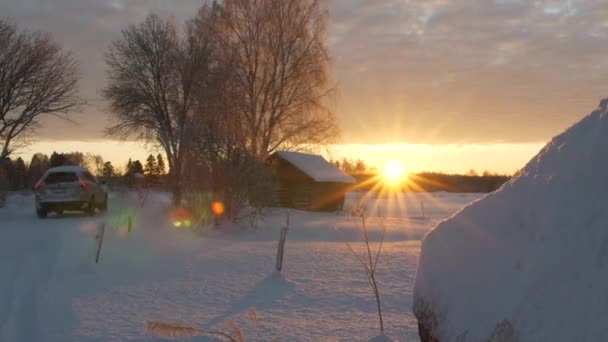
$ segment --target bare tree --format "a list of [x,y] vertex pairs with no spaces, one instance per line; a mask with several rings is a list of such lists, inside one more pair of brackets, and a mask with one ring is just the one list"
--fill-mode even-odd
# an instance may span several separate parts
[[[184,33],[180,39],[173,24],[152,14],[139,26],[130,26],[112,46],[106,56],[109,83],[104,92],[117,121],[108,131],[123,138],[134,136],[163,146],[169,165],[175,204],[181,203],[183,177],[198,177],[197,181],[208,181],[201,174],[210,174],[212,193],[231,192],[230,198],[243,202],[253,191],[240,191],[258,182],[258,166],[268,153],[278,148],[294,149],[327,142],[336,136],[337,128],[335,118],[326,105],[332,89],[329,85],[329,58],[326,46],[327,11],[320,0],[296,0],[287,2],[276,0],[229,0],[203,6],[195,17],[186,23]],[[188,173],[182,170],[185,158],[189,163]]]
[[328,142],[335,138],[338,132],[334,114],[327,108],[327,101],[333,90],[329,83],[329,57],[326,44],[326,32],[328,13],[322,0],[225,0],[224,5],[224,16],[218,32],[223,48],[233,56],[236,85],[239,91],[238,103],[248,147],[254,155],[263,158],[278,148],[295,149]]
[[102,177],[104,168],[104,161],[102,156],[90,153],[83,154],[83,165],[91,171],[97,177]]
[[202,191],[212,193],[215,200],[222,200],[225,206],[224,216],[236,222],[242,209],[249,204],[257,207],[260,190],[264,188],[266,178],[260,161],[246,149],[246,141],[238,105],[241,94],[237,88],[234,58],[230,51],[222,48],[218,35],[224,9],[218,2],[210,6],[203,6],[196,17],[188,22],[187,31],[189,36],[205,41],[210,52],[204,79],[196,83],[193,124],[192,152],[188,158],[190,164],[189,189],[195,192],[195,196]]
[[42,117],[50,115],[67,119],[64,115],[84,103],[77,97],[79,73],[77,64],[70,52],[66,51],[48,34],[37,31],[32,32],[19,30],[16,25],[0,18],[0,159],[7,157],[15,149],[15,142],[40,125],[39,121]]
[[206,36],[211,52],[205,79],[196,83],[195,90],[192,151],[189,157],[191,176],[190,189],[211,191],[216,198],[223,200],[226,209],[224,217],[237,221],[242,208],[252,208],[253,218],[257,215],[272,185],[262,162],[268,153],[278,148],[295,149],[326,142],[335,137],[337,131],[334,115],[324,106],[332,91],[328,78],[329,59],[325,45],[325,31],[327,12],[320,2],[304,0],[290,2],[265,0],[245,1],[229,1],[203,7],[199,13],[188,25],[189,35],[201,39]]
[[181,41],[172,22],[151,14],[140,25],[132,25],[122,32],[122,37],[114,42],[106,56],[108,83],[103,95],[108,99],[116,121],[108,130],[110,134],[125,138],[134,136],[160,145],[165,152],[169,165],[174,203],[179,206],[182,196],[182,186],[181,182],[184,159],[188,150],[188,145],[192,138],[192,108],[194,101],[194,90],[199,82],[204,80],[209,56],[208,45],[204,39],[189,32]]

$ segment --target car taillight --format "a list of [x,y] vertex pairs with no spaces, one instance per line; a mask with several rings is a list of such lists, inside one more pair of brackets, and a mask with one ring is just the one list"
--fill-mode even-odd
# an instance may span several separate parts
[[35,184],[34,188],[37,192],[38,191],[42,183],[42,179],[41,179]]
[[84,190],[86,190],[88,188],[88,184],[81,178],[79,178],[80,185],[81,185]]

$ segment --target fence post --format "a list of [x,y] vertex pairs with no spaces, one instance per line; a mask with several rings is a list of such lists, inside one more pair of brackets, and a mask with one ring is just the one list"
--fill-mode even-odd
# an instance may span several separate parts
[[105,229],[105,223],[102,223],[98,228],[98,230],[95,238],[97,243],[96,246],[96,254],[95,261],[97,265],[99,260],[101,250],[102,248],[103,241]]
[[286,226],[282,227],[280,234],[276,259],[276,270],[280,273],[282,270],[283,259],[284,251],[284,247],[286,239],[286,236],[289,229],[290,221],[290,213],[287,209]]
[[420,202],[421,210],[421,214],[422,218],[425,218],[424,205],[422,199]]

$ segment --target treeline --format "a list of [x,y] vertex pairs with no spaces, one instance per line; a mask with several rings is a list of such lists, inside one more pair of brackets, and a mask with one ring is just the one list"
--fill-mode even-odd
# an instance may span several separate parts
[[435,192],[439,191],[463,193],[486,193],[495,191],[512,178],[508,175],[503,175],[493,174],[486,172],[480,175],[471,173],[463,175],[455,174],[446,174],[440,173],[426,172],[417,174],[412,177],[412,181],[416,183],[417,187],[408,186],[408,191],[416,191]]
[[370,168],[364,161],[360,159],[356,159],[344,158],[337,160],[330,158],[329,162],[334,165],[339,169],[349,174],[353,174],[364,173],[368,171],[372,171],[376,168]]
[[126,186],[131,187],[135,186],[152,187],[164,186],[166,183],[166,168],[164,160],[160,153],[155,157],[154,155],[150,154],[146,160],[145,166],[138,160],[129,159],[128,163],[127,163],[124,175],[115,175],[115,178],[120,177],[119,182],[122,181]]
[[[395,190],[414,192],[438,192],[440,191],[462,193],[485,193],[494,191],[511,179],[511,176],[494,173],[487,170],[480,173],[472,169],[463,174],[449,174],[438,172],[424,172],[411,174],[399,184],[390,186]],[[359,159],[342,158],[338,160],[330,159],[330,163],[355,178],[357,183],[356,188],[360,190],[371,191],[379,191],[387,186],[386,185],[382,175],[375,167],[368,166],[363,160]]]
[[[85,154],[80,152],[60,153],[54,152],[50,157],[46,154],[41,153],[37,153],[33,155],[29,163],[25,161],[20,157],[13,159],[7,157],[0,159],[0,190],[8,190],[15,191],[33,188],[48,168],[64,165],[77,165],[85,167],[96,174],[96,172],[103,163],[101,156],[90,154]],[[91,168],[93,165],[95,169]]]
[[[501,186],[512,178],[508,175],[502,175],[485,172],[480,175],[469,171],[467,174],[449,174],[434,172],[426,172],[411,174],[400,184],[391,187],[398,191],[421,192],[441,192],[439,191],[458,193],[486,193],[494,191],[501,187]],[[384,183],[383,177],[379,176],[377,172],[353,173],[352,175],[357,181],[357,189],[368,191],[380,191],[387,187]]]
[[139,185],[149,187],[162,186],[165,182],[166,170],[165,161],[160,153],[156,157],[150,154],[143,165],[139,160],[129,160],[125,168],[116,167],[109,161],[104,161],[102,156],[89,153],[76,152],[62,153],[53,152],[50,157],[46,154],[40,153],[34,154],[29,162],[25,162],[20,156],[13,160],[7,157],[0,160],[0,190],[16,191],[33,188],[47,169],[58,166],[73,165],[82,167],[88,170],[98,178],[105,180],[114,185],[134,186]]

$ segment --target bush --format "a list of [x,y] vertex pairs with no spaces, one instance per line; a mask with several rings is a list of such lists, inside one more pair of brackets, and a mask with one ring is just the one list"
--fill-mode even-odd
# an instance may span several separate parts
[[[248,219],[250,225],[254,225],[257,218],[261,213],[268,200],[273,189],[273,185],[270,173],[264,162],[258,159],[244,149],[244,148],[226,145],[206,158],[202,157],[203,153],[195,154],[188,158],[189,164],[185,171],[184,180],[188,187],[185,193],[186,205],[193,213],[195,222],[205,223],[212,219],[211,206],[213,202],[221,202],[223,206],[222,218],[238,224],[242,219]],[[220,222],[216,219],[216,224]]]

